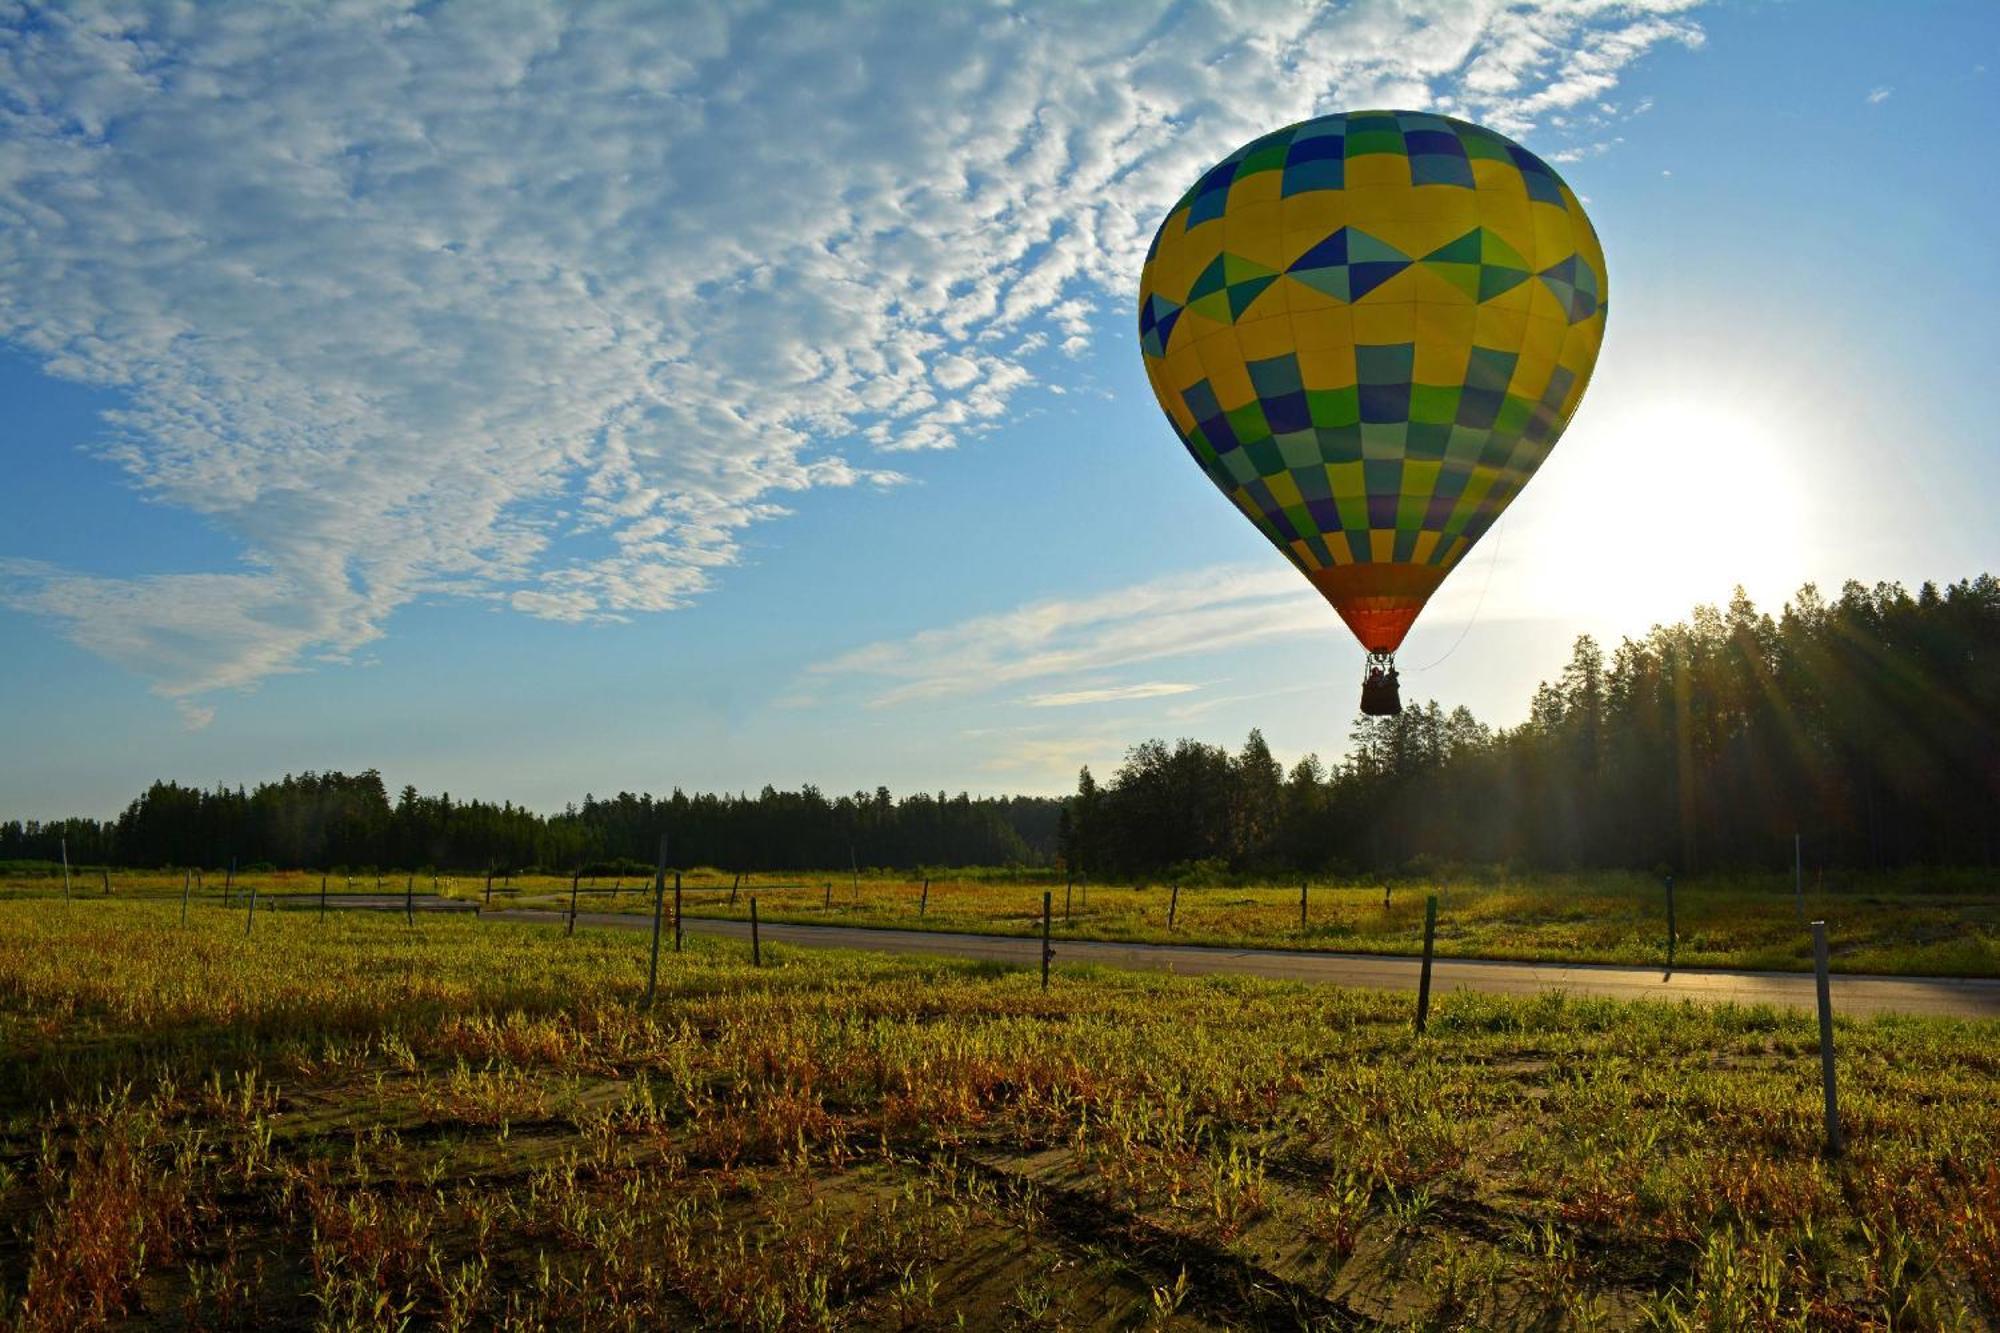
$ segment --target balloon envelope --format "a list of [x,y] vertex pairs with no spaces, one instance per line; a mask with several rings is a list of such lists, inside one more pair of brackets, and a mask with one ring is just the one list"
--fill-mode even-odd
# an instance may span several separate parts
[[1305,121],[1249,142],[1204,174],[1172,209],[1153,240],[1141,277],[1139,326],[1147,375],[1176,432],[1208,476],[1317,587],[1370,652],[1393,652],[1434,590],[1505,509],[1554,446],[1586,387],[1605,327],[1606,289],[1603,251],[1575,195],[1546,163],[1499,133],[1428,112],[1352,112]]

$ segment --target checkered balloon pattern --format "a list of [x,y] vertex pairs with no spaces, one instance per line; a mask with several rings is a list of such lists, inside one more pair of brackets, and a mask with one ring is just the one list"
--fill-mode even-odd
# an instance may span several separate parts
[[1467,122],[1429,113],[1371,111],[1322,116],[1251,141],[1205,173],[1172,209],[1151,244],[1140,283],[1139,331],[1148,377],[1177,434],[1208,476],[1321,591],[1371,652],[1393,652],[1433,591],[1520,491],[1561,435],[1586,386],[1602,339],[1606,308],[1605,264],[1597,237],[1575,195],[1546,163],[1505,137]]

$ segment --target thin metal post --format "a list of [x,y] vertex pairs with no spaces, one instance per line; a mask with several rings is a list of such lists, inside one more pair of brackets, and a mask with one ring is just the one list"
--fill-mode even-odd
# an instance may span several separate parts
[[1052,891],[1045,891],[1044,896],[1042,955],[1041,960],[1041,984],[1044,992],[1049,988],[1050,966],[1053,955],[1051,937]]
[[1423,1034],[1426,1029],[1430,998],[1433,949],[1437,909],[1437,899],[1435,895],[1427,896],[1421,970],[1416,1017],[1416,1033]]
[[257,896],[257,890],[254,882],[250,888],[248,903],[248,909],[246,917],[246,938],[250,935],[254,924]]
[[654,885],[655,897],[648,983],[644,1007],[650,1011],[656,994],[665,882],[665,862],[667,854],[668,836],[662,833],[659,846]]
[[682,874],[677,869],[674,874],[674,922],[675,928],[674,945],[676,954],[682,952],[684,934],[682,904]]
[[761,957],[757,897],[753,894],[749,900],[752,946],[753,944],[753,967],[761,967]]
[[1825,921],[1812,922],[1823,1088],[1826,1150],[1830,1157],[1839,1157],[1844,1149],[1837,1108],[1835,1058],[1833,1038],[1833,1019],[1830,995],[1829,956]]

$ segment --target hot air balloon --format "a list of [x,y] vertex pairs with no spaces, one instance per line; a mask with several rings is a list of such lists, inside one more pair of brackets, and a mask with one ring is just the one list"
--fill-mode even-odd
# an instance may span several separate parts
[[1507,507],[1556,443],[1586,388],[1603,335],[1606,306],[1605,264],[1596,234],[1573,192],[1545,162],[1503,135],[1441,114],[1370,111],[1321,116],[1252,140],[1203,174],[1171,210],[1152,241],[1140,280],[1139,331],[1148,378],[1176,433],[1209,477],[1323,595],[1369,654],[1362,711],[1376,716],[1401,711],[1393,656],[1431,594]]

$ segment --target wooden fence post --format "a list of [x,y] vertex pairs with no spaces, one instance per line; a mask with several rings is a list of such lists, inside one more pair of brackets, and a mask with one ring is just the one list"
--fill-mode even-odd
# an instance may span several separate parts
[[736,904],[742,876],[740,869],[734,875],[728,905],[732,909]]
[[578,885],[582,874],[580,865],[573,871],[572,880],[572,891],[566,931],[566,935],[573,935],[576,921]]
[[1384,887],[1384,907],[1385,913],[1391,911],[1391,888],[1389,884],[1385,882]]
[[1070,924],[1072,912],[1072,898],[1074,887],[1074,876],[1070,875],[1066,881],[1065,898],[1065,924]]
[[484,905],[490,907],[493,888],[494,871],[490,864],[486,873],[484,893]]
[[108,872],[108,868],[101,867],[102,892],[107,896],[111,895],[112,891]]
[[1416,1032],[1421,1035],[1426,1029],[1430,997],[1434,934],[1436,921],[1437,900],[1435,895],[1427,896],[1421,971],[1416,1017]]
[[676,954],[682,952],[684,937],[682,903],[682,873],[677,869],[674,873],[674,920],[675,930],[674,945]]
[[1829,1157],[1839,1157],[1845,1150],[1838,1118],[1832,1010],[1830,996],[1829,955],[1825,921],[1812,922],[1823,1089],[1826,1150]]
[[414,873],[410,872],[406,879],[406,923],[409,928],[414,928]]
[[823,902],[823,910],[830,911],[831,891],[831,882],[828,880],[823,882],[824,895]]
[[665,880],[665,862],[667,855],[668,835],[662,833],[660,840],[654,884],[655,896],[648,983],[644,1007],[649,1011],[653,1005],[656,992],[664,900]]
[[1052,891],[1044,891],[1041,971],[1041,985],[1044,992],[1049,988],[1050,965],[1053,955],[1051,940]]
[[1171,888],[1170,905],[1168,919],[1168,927],[1170,931],[1174,930],[1177,913],[1177,906],[1180,887],[1177,881]]
[[192,887],[192,874],[184,868],[184,887],[181,916],[181,924],[185,925],[187,921],[188,905]]
[[858,903],[859,894],[858,875],[858,862],[854,847],[850,843],[850,860],[852,879],[852,898]]
[[254,882],[250,888],[250,892],[248,900],[248,911],[246,917],[246,938],[250,935],[254,924],[257,896],[257,890]]
[[70,872],[66,848],[66,836],[59,841],[63,869],[64,885],[64,897],[65,901],[69,900],[71,895]]
[[920,899],[920,908],[919,912],[920,920],[924,918],[927,912],[927,903],[930,884],[930,877],[925,877],[923,881]]
[[323,871],[321,879],[320,892],[319,915],[322,923],[325,919],[328,905],[327,896],[327,874]]
[[1306,882],[1302,880],[1300,890],[1299,908],[1300,920],[1300,929],[1302,933],[1306,931],[1308,923],[1308,909],[1307,886]]
[[761,958],[757,898],[753,894],[749,900],[752,946],[753,944],[753,967],[761,967]]

